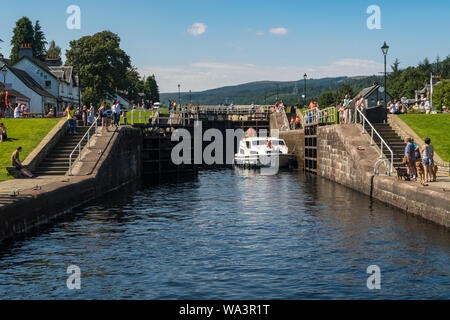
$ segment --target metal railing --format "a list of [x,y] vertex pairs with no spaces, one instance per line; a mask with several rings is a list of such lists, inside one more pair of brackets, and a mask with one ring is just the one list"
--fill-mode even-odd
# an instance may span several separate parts
[[[359,109],[356,109],[355,114],[355,123],[359,123],[357,116],[358,115],[361,117],[362,121],[362,134],[369,133],[369,132],[365,127],[366,123],[369,125],[370,129],[371,141],[371,145],[375,144],[374,143],[374,135],[376,135],[380,140],[380,157],[378,161],[377,160],[377,166],[380,161],[379,160],[385,159],[386,157],[383,151],[384,147],[385,148],[390,152],[391,156],[390,162],[389,165],[389,172],[391,173],[393,172],[394,154],[392,150],[385,141],[382,137],[370,122]],[[377,169],[375,166],[375,170]]]
[[191,124],[194,120],[199,120],[200,116],[207,116],[211,115],[218,116],[248,116],[250,120],[255,119],[266,119],[271,112],[270,110],[265,110],[260,107],[250,108],[252,107],[241,107],[233,110],[229,107],[217,106],[207,106],[203,107],[195,107],[191,110],[174,110],[164,111],[165,113],[161,113],[161,111],[143,110],[131,110],[131,125],[140,124],[153,124],[158,125],[163,123],[166,124],[171,124],[186,125]]
[[99,133],[98,132],[98,117],[97,117],[89,128],[76,146],[71,153],[69,157],[69,175],[72,176],[72,158],[75,152],[78,150],[79,154],[78,153],[79,160],[81,160],[82,154],[82,149],[81,147],[83,142],[87,137],[88,144],[88,148],[90,148],[90,139],[91,135],[90,133],[93,128],[95,128],[95,134]]
[[305,126],[310,125],[314,125],[336,123],[336,111],[334,107],[330,107],[322,110],[318,109],[320,108],[309,109],[311,110],[306,110],[302,112],[303,116],[303,125]]

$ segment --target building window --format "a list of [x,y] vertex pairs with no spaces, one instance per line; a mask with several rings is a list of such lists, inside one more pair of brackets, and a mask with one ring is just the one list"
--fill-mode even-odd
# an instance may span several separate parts
[[51,88],[51,81],[45,81],[45,87],[47,88]]

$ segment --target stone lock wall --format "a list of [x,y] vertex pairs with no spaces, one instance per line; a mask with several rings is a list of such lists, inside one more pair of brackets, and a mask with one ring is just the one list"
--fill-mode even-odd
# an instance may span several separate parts
[[330,180],[346,186],[403,211],[417,216],[450,229],[450,199],[448,192],[437,188],[424,188],[418,183],[400,181],[394,176],[374,176],[374,166],[379,156],[379,149],[370,145],[370,136],[361,134],[361,125],[334,125],[336,126],[319,127],[318,132],[318,174]]

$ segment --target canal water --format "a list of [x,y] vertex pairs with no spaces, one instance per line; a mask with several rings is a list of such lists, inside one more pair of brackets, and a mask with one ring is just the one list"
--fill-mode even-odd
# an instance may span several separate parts
[[[262,176],[253,171],[218,170],[200,172],[197,177],[161,183],[144,183],[140,186],[123,189],[54,222],[50,225],[0,248],[0,299],[11,299],[265,299],[450,299],[450,233],[445,229],[390,208],[379,202],[371,202],[368,197],[326,180],[296,172],[283,172],[275,176]],[[81,290],[69,290],[66,286],[68,265],[77,265],[81,272]],[[367,286],[367,267],[377,265],[381,273],[381,290],[369,290]]]

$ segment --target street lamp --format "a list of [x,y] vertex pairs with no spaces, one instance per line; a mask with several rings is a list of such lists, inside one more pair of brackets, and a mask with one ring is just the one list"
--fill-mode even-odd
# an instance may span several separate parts
[[190,100],[190,104],[192,104],[192,92],[193,91],[189,90]]
[[389,50],[389,46],[388,46],[385,41],[383,45],[381,48],[382,51],[384,56],[384,104],[386,108],[387,106],[387,55]]
[[179,95],[178,95],[179,97],[178,102],[180,109],[181,107],[181,93],[180,89],[181,91],[181,86],[182,85],[178,84],[178,91]]
[[79,110],[81,111],[81,86],[80,69],[80,64],[81,66],[80,59],[80,55],[82,47],[81,46],[78,42],[75,46],[75,47],[77,54],[77,61],[78,85],[78,96]]
[[306,87],[307,75],[305,72],[304,77],[304,93],[303,97],[304,101],[304,105],[306,105]]

